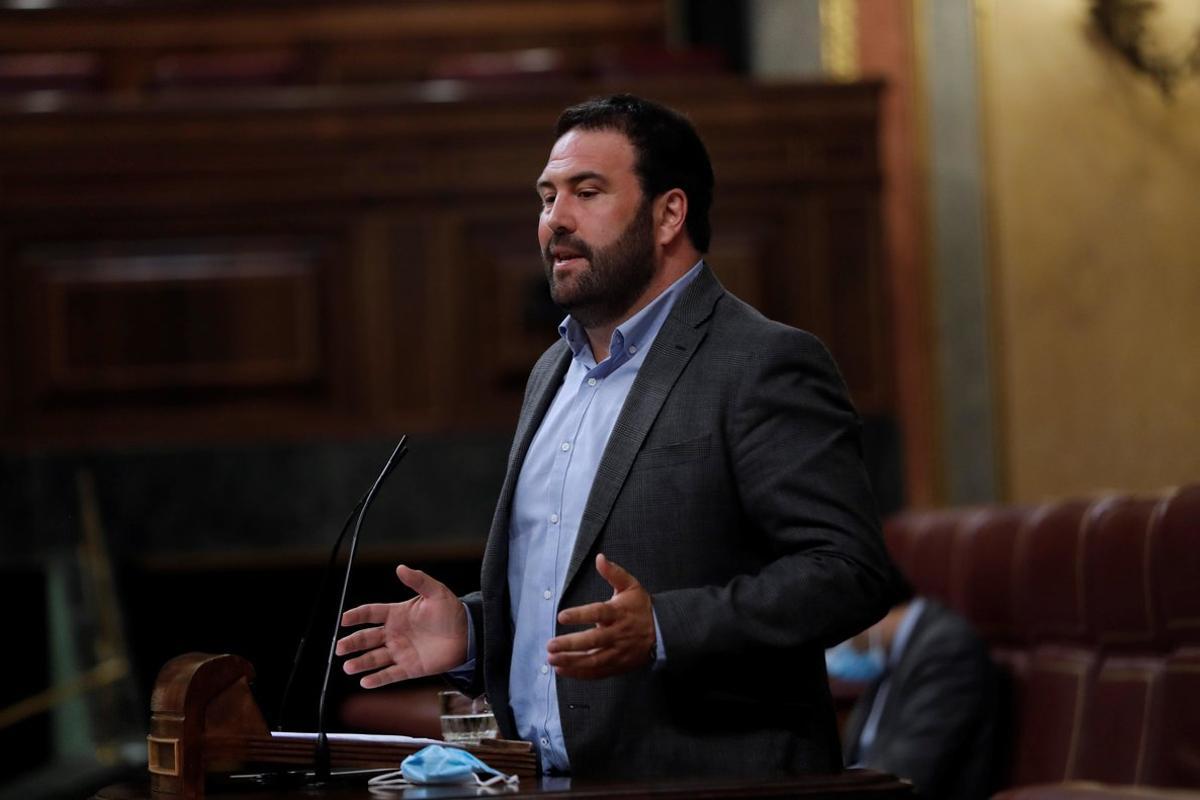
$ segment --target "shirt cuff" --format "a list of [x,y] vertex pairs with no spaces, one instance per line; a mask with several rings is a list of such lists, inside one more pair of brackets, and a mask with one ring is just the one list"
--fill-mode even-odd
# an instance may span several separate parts
[[463,609],[467,616],[467,657],[464,663],[450,670],[446,674],[452,678],[466,681],[470,680],[475,670],[476,656],[473,627],[470,610],[464,602]]
[[652,605],[652,613],[655,630],[655,660],[652,668],[656,670],[660,669],[665,665],[666,655],[657,614]]

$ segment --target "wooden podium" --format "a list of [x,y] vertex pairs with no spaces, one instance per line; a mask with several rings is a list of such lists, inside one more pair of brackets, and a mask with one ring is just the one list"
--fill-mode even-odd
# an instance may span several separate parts
[[[297,768],[314,763],[314,741],[271,734],[249,688],[255,673],[249,662],[237,656],[191,653],[171,659],[160,671],[152,694],[150,732],[147,738],[151,797],[184,800],[199,800],[205,796],[205,779],[210,775],[252,770]],[[427,744],[422,739],[411,743],[390,741],[350,741],[330,739],[331,765],[337,768],[398,768],[400,761]],[[536,760],[529,743],[496,740],[463,747],[498,769],[527,778],[536,777]]]
[[[208,779],[243,771],[300,768],[314,763],[314,742],[271,734],[249,688],[255,672],[248,661],[237,656],[192,653],[170,660],[159,673],[151,701],[151,727],[148,737],[149,781],[109,786],[97,793],[93,800],[203,800]],[[386,792],[397,798],[464,798],[496,793],[515,800],[634,798],[689,800],[696,798],[834,797],[843,800],[895,800],[912,797],[912,785],[888,775],[867,770],[850,770],[837,774],[750,778],[700,778],[685,776],[670,780],[609,782],[538,776],[531,744],[500,740],[465,747],[490,765],[522,777],[519,788],[489,793],[470,785],[417,787]],[[325,786],[222,786],[209,794],[222,800],[277,800],[300,797],[328,800],[363,800],[380,796],[379,791],[368,788],[363,781],[358,784],[336,783]],[[424,745],[424,739],[406,743],[330,739],[331,763],[335,768],[397,768],[401,760]]]

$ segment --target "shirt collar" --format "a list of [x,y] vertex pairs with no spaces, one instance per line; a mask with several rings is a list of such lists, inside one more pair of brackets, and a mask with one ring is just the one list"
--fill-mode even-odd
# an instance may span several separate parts
[[[678,297],[697,276],[705,263],[702,258],[686,273],[670,285],[652,301],[618,326],[613,332],[610,342],[608,362],[612,362],[611,367],[615,368],[637,352],[646,348],[652,343]],[[586,332],[574,318],[569,315],[558,325],[558,332],[571,350],[574,358],[592,362],[592,354]]]

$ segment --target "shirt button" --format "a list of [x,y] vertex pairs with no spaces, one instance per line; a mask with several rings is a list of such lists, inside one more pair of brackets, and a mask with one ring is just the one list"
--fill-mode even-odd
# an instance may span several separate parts
[[556,513],[550,515],[549,520],[552,524],[557,524],[559,521],[559,517]]
[[563,442],[561,445],[561,450],[565,452],[570,450],[571,446],[569,442]]
[[543,597],[547,600],[551,599],[552,595],[552,592],[548,589],[543,592]]
[[543,675],[548,673],[549,669],[548,665],[544,664],[540,667],[540,671]]
[[597,380],[594,378],[589,378],[587,382],[588,386],[594,386],[597,384]]
[[628,353],[631,355],[636,354],[637,350],[637,346],[635,345],[631,345],[628,349]]
[[540,739],[540,743],[544,746],[548,746],[549,742],[548,738],[547,737],[543,737]]

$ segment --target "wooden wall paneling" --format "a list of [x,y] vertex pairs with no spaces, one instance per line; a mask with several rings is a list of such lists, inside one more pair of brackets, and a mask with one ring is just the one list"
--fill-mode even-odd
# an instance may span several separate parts
[[318,306],[318,254],[311,243],[241,241],[157,243],[108,243],[92,248],[29,248],[21,266],[37,285],[31,294],[42,301],[29,319],[37,324],[25,333],[46,342],[45,360],[39,362],[34,390],[48,396],[131,391],[256,386],[299,386],[317,380],[320,370],[321,315]]
[[[881,181],[877,149],[877,88],[861,86],[859,92],[806,98],[797,96],[793,102],[766,106],[734,98],[721,116],[710,119],[699,112],[695,115],[705,135],[717,171],[718,193],[714,216],[714,262],[720,257],[721,237],[733,232],[744,237],[748,229],[771,230],[772,234],[758,234],[769,244],[760,264],[761,308],[770,316],[811,331],[823,339],[839,361],[857,406],[866,413],[892,413],[890,358],[873,338],[886,336],[886,287],[882,282],[885,266],[880,245],[879,192]],[[722,209],[730,209],[731,219],[721,220]]]
[[886,275],[878,267],[882,258],[878,199],[868,190],[849,191],[844,189],[830,194],[827,207],[829,291],[825,304],[831,311],[829,322],[830,345],[838,354],[839,365],[861,411],[872,413],[887,413],[893,408],[890,333],[890,317],[888,312]]
[[101,61],[95,55],[83,53],[10,53],[0,52],[0,94],[36,91],[93,92],[101,88]]
[[[11,408],[7,433],[19,441],[97,441],[125,438],[285,435],[316,423],[329,428],[354,428],[364,394],[355,385],[364,372],[354,359],[348,319],[349,261],[346,239],[323,221],[307,231],[304,219],[282,225],[265,214],[267,224],[241,219],[96,221],[30,231],[6,249],[5,279],[13,289],[4,302],[14,333],[6,353],[14,379],[6,389]],[[278,233],[289,226],[298,233]]]
[[832,250],[824,192],[810,187],[806,187],[799,192],[795,203],[789,207],[788,228],[800,245],[797,260],[792,269],[782,271],[779,283],[781,290],[774,296],[783,320],[810,331],[822,339],[835,355],[840,360],[833,337],[832,318],[835,310],[828,306],[832,279]]
[[351,225],[349,250],[355,278],[351,292],[351,320],[355,330],[355,343],[351,349],[358,353],[359,383],[363,396],[362,410],[367,416],[378,417],[386,413],[390,406],[387,395],[393,376],[396,346],[391,337],[386,316],[389,310],[387,294],[390,290],[391,253],[388,246],[390,239],[390,221],[386,215],[374,210],[365,210]]
[[289,3],[246,2],[221,5],[147,1],[98,7],[50,2],[35,8],[0,8],[0,52],[80,55],[96,59],[103,74],[98,82],[116,95],[135,96],[156,90],[199,85],[268,85],[291,82],[391,81],[430,77],[448,55],[551,47],[596,58],[604,49],[639,44],[660,46],[666,41],[667,13],[665,0],[446,0],[407,0],[403,3],[360,0],[329,2],[299,0]]
[[16,434],[18,423],[17,409],[15,403],[20,384],[25,374],[15,356],[15,305],[14,300],[19,297],[13,269],[10,268],[11,252],[7,232],[0,228],[0,442],[11,439]]
[[445,269],[436,256],[444,215],[436,210],[390,206],[366,210],[355,225],[355,255],[357,278],[354,299],[356,339],[347,356],[355,356],[365,400],[362,409],[365,421],[390,428],[392,432],[431,429],[439,426],[438,365],[449,360],[440,350],[446,333],[445,307],[435,288]]
[[325,2],[301,1],[286,3],[247,2],[221,8],[191,3],[143,2],[97,7],[49,3],[37,8],[7,8],[2,16],[6,26],[0,34],[0,46],[8,50],[76,50],[120,48],[155,50],[174,48],[205,48],[332,41],[376,41],[390,37],[417,46],[433,47],[459,41],[505,43],[508,37],[555,36],[591,26],[602,41],[625,41],[657,37],[661,42],[666,25],[665,0],[574,0],[568,5],[555,0],[407,0],[401,3],[372,0]]
[[760,212],[763,221],[771,225],[770,245],[762,264],[765,295],[760,308],[767,316],[814,333],[832,349],[830,330],[830,310],[824,303],[829,294],[829,247],[820,197],[809,188],[798,186],[786,198],[777,194],[768,200],[774,207],[770,217]]
[[316,220],[293,223],[297,235],[317,235],[323,230],[326,237],[323,263],[321,311],[327,323],[323,328],[324,380],[310,396],[304,399],[306,415],[316,418],[308,425],[318,430],[323,427],[357,432],[374,429],[374,424],[368,412],[370,401],[367,385],[367,365],[362,341],[365,324],[355,292],[364,282],[361,252],[362,244],[355,234],[359,211],[355,209],[343,210],[344,217],[328,208],[318,210]]
[[18,335],[34,356],[30,365],[29,400],[54,405],[118,394],[156,393],[163,396],[198,390],[236,390],[240,388],[306,387],[319,380],[325,360],[321,347],[323,329],[331,323],[321,308],[322,248],[317,241],[251,238],[104,240],[68,243],[32,243],[22,249],[17,265],[24,298]]
[[[554,338],[560,313],[549,303],[537,250],[534,181],[551,145],[551,123],[563,105],[616,87],[583,84],[568,91],[552,87],[512,93],[465,89],[454,103],[417,91],[227,95],[129,106],[81,103],[37,115],[0,106],[0,228],[7,311],[21,310],[38,284],[17,285],[13,256],[53,244],[95,255],[114,242],[158,241],[171,252],[199,240],[319,242],[313,277],[286,286],[306,285],[320,316],[317,377],[306,390],[286,375],[270,385],[183,377],[191,350],[165,379],[172,401],[131,385],[119,391],[87,387],[78,370],[44,386],[75,385],[74,393],[17,395],[28,440],[111,441],[153,436],[302,436],[406,429],[506,429],[512,426],[529,365]],[[890,379],[874,354],[873,303],[881,303],[883,263],[877,244],[879,172],[871,149],[878,85],[768,87],[710,79],[621,85],[690,112],[709,144],[718,178],[712,263],[728,286],[775,317],[822,335],[842,362],[860,408],[891,413]],[[15,385],[39,373],[22,345],[10,339],[6,351]],[[40,324],[23,317],[20,335]]]
[[708,257],[726,287],[771,317],[809,331],[820,337],[835,355],[859,410],[868,413],[889,413],[891,393],[890,365],[886,350],[887,314],[878,259],[878,230],[873,206],[856,192],[763,191],[752,198],[732,198],[715,208],[713,248]]
[[532,185],[538,173],[534,171],[528,177],[528,192],[506,204],[510,210],[472,216],[464,221],[461,274],[467,278],[462,285],[463,331],[468,334],[463,353],[473,365],[471,413],[478,420],[501,426],[514,425],[530,367],[557,338],[557,326],[563,315],[550,299],[536,237],[537,215]]
[[758,215],[739,218],[715,208],[712,220],[715,233],[706,260],[724,286],[744,301],[761,310],[765,307],[770,276],[777,267],[774,263],[777,242],[772,235],[772,230]]
[[802,318],[780,295],[787,281],[794,280],[794,271],[805,266],[796,256],[803,243],[788,214],[789,200],[774,188],[760,185],[757,191],[751,187],[737,186],[719,190],[711,214],[713,233],[711,247],[706,259],[726,288],[770,317],[778,320]]
[[454,363],[442,350],[453,325],[437,286],[446,269],[437,251],[444,246],[445,215],[426,212],[389,213],[387,229],[384,291],[378,296],[377,309],[384,317],[379,339],[372,337],[371,347],[388,355],[388,384],[382,398],[386,404],[381,410],[399,426],[440,427],[445,424],[442,412],[446,390],[439,370]]
[[795,207],[788,228],[797,247],[797,259],[792,268],[775,275],[772,307],[789,323],[808,330],[820,337],[834,354],[857,408],[864,413],[887,414],[892,412],[891,370],[886,345],[888,331],[883,279],[879,256],[877,208],[861,199],[861,190],[805,191]]
[[444,209],[430,221],[426,234],[427,272],[428,288],[426,294],[431,317],[428,370],[432,418],[439,427],[452,429],[457,425],[469,427],[469,419],[464,416],[462,383],[475,373],[478,363],[487,359],[487,353],[464,361],[462,354],[468,345],[469,334],[464,331],[463,263],[463,224],[460,212]]

